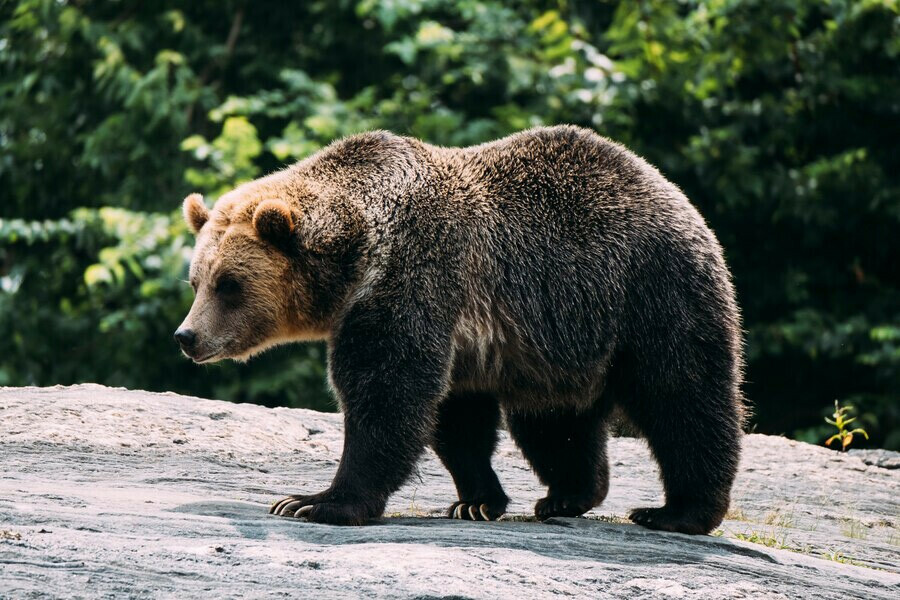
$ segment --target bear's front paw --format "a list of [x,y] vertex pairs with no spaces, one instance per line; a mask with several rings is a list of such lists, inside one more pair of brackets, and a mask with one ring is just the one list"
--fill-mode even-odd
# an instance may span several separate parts
[[298,510],[324,500],[325,492],[311,495],[292,495],[273,503],[270,507],[269,514],[273,514],[278,516],[293,517]]
[[280,516],[299,518],[312,522],[339,525],[362,525],[374,518],[379,516],[380,512],[363,502],[357,502],[346,500],[337,500],[334,495],[328,492],[306,496],[298,495],[292,495],[273,504],[268,513]]
[[492,521],[497,519],[504,514],[509,500],[505,498],[499,499],[500,498],[491,500],[487,499],[483,500],[460,501],[456,502],[450,506],[447,512],[447,517],[453,519],[480,521]]

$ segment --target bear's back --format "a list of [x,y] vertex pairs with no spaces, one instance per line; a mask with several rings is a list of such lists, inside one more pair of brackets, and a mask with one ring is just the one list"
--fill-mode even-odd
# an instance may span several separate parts
[[438,163],[445,164],[450,198],[430,198],[427,205],[450,204],[454,208],[441,224],[459,232],[445,248],[456,262],[447,264],[447,271],[459,270],[465,303],[457,339],[465,365],[460,371],[488,374],[490,366],[529,371],[514,377],[507,372],[501,379],[573,378],[573,374],[593,372],[608,361],[623,330],[652,326],[653,317],[674,308],[697,311],[697,290],[715,289],[726,298],[731,295],[720,247],[700,215],[679,190],[641,158],[621,146],[590,131],[569,125],[526,131],[495,142],[461,149],[438,149]]
[[578,212],[580,204],[588,204],[592,209],[603,208],[599,203],[605,202],[613,208],[627,204],[634,210],[649,195],[656,198],[681,195],[676,187],[663,178],[655,168],[623,146],[586,129],[567,125],[532,129],[487,144],[450,150],[451,169],[464,179],[478,181],[486,190],[486,200],[500,207],[511,204],[529,203],[546,208],[557,206],[561,210]]

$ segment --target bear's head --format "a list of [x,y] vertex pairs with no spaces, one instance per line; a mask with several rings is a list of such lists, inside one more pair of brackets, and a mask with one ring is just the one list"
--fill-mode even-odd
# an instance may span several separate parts
[[227,358],[242,360],[280,343],[325,338],[327,334],[329,312],[315,290],[317,281],[324,273],[314,271],[329,270],[328,261],[314,259],[319,255],[298,240],[303,219],[287,202],[276,199],[248,198],[236,191],[221,197],[212,211],[208,210],[199,194],[192,194],[185,199],[183,206],[185,220],[197,238],[190,269],[190,281],[195,293],[195,299],[188,315],[175,333],[175,338],[184,353],[197,363],[212,362]]

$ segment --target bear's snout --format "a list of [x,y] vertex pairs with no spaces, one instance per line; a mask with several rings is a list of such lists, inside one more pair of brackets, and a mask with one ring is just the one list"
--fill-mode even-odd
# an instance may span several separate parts
[[186,353],[190,354],[190,351],[194,348],[196,341],[196,334],[192,329],[180,328],[175,332],[174,337],[177,342]]

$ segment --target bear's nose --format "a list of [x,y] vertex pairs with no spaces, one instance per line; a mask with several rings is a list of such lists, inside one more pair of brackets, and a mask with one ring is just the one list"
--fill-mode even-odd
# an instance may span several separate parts
[[174,338],[183,349],[187,350],[192,348],[196,341],[196,335],[194,331],[190,329],[180,328],[174,333]]

